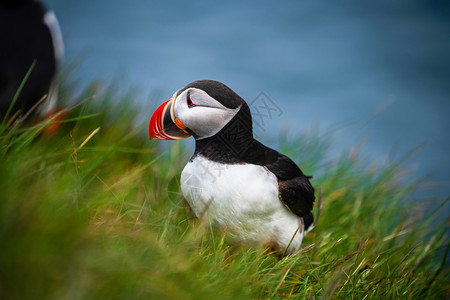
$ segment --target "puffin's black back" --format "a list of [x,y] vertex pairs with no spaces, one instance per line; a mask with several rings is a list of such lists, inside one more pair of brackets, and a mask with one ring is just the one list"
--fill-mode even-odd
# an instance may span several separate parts
[[25,75],[35,60],[36,62],[35,66],[20,95],[13,110],[22,109],[24,113],[28,110],[44,95],[48,92],[51,81],[56,71],[56,62],[52,38],[48,27],[44,24],[43,19],[45,11],[39,2],[20,0],[22,1],[2,0],[0,3],[0,34],[1,38],[0,49],[0,116],[4,116],[11,102]]

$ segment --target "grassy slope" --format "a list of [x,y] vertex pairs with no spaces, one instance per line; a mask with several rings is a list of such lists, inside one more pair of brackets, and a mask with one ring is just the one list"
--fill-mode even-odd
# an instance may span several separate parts
[[[318,224],[304,241],[301,253],[281,260],[260,250],[239,249],[230,264],[223,263],[229,246],[222,236],[212,234],[208,227],[188,218],[178,186],[178,177],[189,156],[183,149],[183,142],[173,142],[164,154],[157,148],[160,143],[148,141],[143,134],[145,127],[134,131],[129,123],[137,113],[132,108],[110,104],[107,99],[97,99],[95,104],[86,104],[71,112],[72,121],[54,138],[36,137],[37,128],[1,130],[0,167],[0,299],[186,299],[313,298],[412,298],[426,297],[441,299],[449,296],[449,270],[441,264],[448,251],[448,239],[445,235],[446,223],[430,229],[431,216],[421,216],[422,208],[399,204],[413,187],[398,185],[399,167],[392,165],[379,170],[362,168],[356,155],[343,155],[339,162],[324,166],[325,141],[309,136],[299,136],[297,142],[283,147],[285,153],[295,158],[299,152],[304,154],[297,160],[308,174],[323,173],[312,182],[323,194],[323,206]],[[97,128],[101,128],[80,148],[83,143]]]

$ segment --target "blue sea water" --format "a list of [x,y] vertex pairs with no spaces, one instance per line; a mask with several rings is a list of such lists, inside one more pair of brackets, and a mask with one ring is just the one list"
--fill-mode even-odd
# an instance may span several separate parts
[[360,140],[367,140],[362,151],[369,161],[380,163],[401,158],[411,150],[424,145],[407,163],[415,177],[425,177],[432,187],[422,195],[446,197],[450,195],[450,50],[450,4],[446,1],[344,1],[205,1],[96,0],[46,0],[46,4],[54,10],[59,20],[65,41],[66,61],[81,60],[73,75],[82,86],[98,80],[108,83],[113,79],[119,89],[126,90],[132,87],[139,87],[136,102],[148,118],[157,104],[149,94],[161,96],[160,103],[171,97],[172,93],[189,82],[199,79],[214,79],[224,82],[250,103],[262,92],[279,110],[266,120],[260,134],[274,136],[286,126],[294,132],[317,126],[321,132],[335,131],[332,154],[338,155],[342,150],[355,148]]

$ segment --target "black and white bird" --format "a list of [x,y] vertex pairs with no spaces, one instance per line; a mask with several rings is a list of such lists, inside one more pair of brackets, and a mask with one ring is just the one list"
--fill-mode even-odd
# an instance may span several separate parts
[[58,82],[55,76],[63,57],[64,48],[60,28],[55,15],[51,10],[46,10],[38,0],[0,0],[0,116],[4,116],[12,103],[14,96],[26,74],[35,61],[34,67],[17,100],[12,112],[20,109],[24,114],[45,95],[49,95],[40,109],[40,115],[45,116],[57,107]]
[[177,91],[172,98],[161,105],[152,115],[149,126],[149,135],[151,139],[171,140],[183,139],[193,135],[195,139],[195,152],[181,173],[181,189],[189,205],[197,217],[205,218],[215,227],[226,231],[237,243],[254,247],[261,246],[270,248],[282,254],[292,254],[298,250],[306,233],[311,229],[313,220],[312,209],[315,198],[314,189],[308,178],[290,158],[266,146],[253,138],[252,121],[249,107],[245,101],[227,86],[217,81],[207,80],[200,80],[191,83]]

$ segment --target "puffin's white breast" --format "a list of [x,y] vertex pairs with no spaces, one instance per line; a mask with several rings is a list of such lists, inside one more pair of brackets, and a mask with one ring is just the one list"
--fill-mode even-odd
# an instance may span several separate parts
[[250,164],[224,164],[211,161],[202,156],[197,156],[188,163],[181,174],[181,187],[184,196],[197,216],[208,218],[215,227],[224,228],[240,242],[252,245],[259,245],[270,242],[275,242],[281,250],[285,250],[291,242],[288,253],[299,249],[303,236],[303,230],[297,231],[299,224],[299,218],[287,209],[278,198],[278,182],[275,175],[262,166]]

